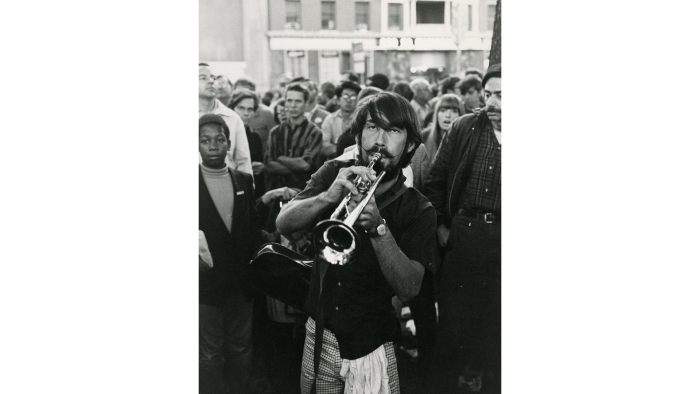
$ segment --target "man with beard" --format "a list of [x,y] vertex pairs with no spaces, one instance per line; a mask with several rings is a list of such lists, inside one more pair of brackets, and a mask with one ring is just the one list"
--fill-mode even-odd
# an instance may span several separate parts
[[232,168],[252,175],[252,166],[248,141],[245,132],[244,124],[239,115],[217,99],[217,91],[215,87],[215,79],[208,64],[204,63],[199,63],[199,118],[206,114],[213,114],[218,115],[224,119],[230,131],[230,146],[226,158],[227,162]]
[[[401,169],[408,166],[416,149],[421,142],[418,118],[410,103],[395,93],[381,92],[362,101],[358,106],[351,130],[356,139],[360,154],[357,161],[328,161],[311,178],[306,188],[282,209],[276,224],[281,234],[313,228],[319,218],[327,218],[349,192],[353,194],[347,210],[352,211],[365,196],[354,186],[354,178],[359,177],[366,182],[375,181],[382,170],[387,171],[354,226],[359,238],[353,261],[344,265],[332,265],[317,257],[314,263],[309,292],[304,309],[311,315],[306,324],[307,331],[301,378],[302,392],[335,393],[349,392],[360,393],[399,393],[398,375],[392,339],[399,329],[391,299],[395,295],[404,302],[418,294],[425,270],[434,267],[436,219],[434,210],[424,196],[416,190],[405,186]],[[371,155],[377,151],[383,155],[373,169],[367,167]]]
[[446,250],[439,276],[439,318],[433,365],[431,389],[436,393],[451,393],[457,386],[460,375],[471,389],[483,393],[500,393],[501,232],[501,64],[496,64],[488,68],[483,80],[487,107],[478,114],[466,114],[454,122],[439,149],[425,187],[426,195],[436,210],[438,222],[438,243]]

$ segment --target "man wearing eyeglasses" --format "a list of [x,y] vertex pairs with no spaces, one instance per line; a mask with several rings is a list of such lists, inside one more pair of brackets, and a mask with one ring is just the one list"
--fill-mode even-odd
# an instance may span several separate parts
[[355,82],[351,81],[347,81],[342,83],[336,88],[335,93],[340,108],[325,119],[321,127],[323,135],[323,140],[322,155],[327,158],[333,158],[336,154],[336,147],[338,138],[347,130],[349,129],[352,121],[352,114],[357,104],[357,96],[362,88]]

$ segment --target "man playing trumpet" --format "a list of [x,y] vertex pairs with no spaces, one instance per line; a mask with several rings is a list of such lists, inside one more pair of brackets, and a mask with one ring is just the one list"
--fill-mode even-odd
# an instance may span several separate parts
[[[424,271],[434,267],[436,220],[435,210],[424,196],[415,189],[406,187],[401,169],[409,165],[414,152],[421,142],[418,118],[409,102],[394,93],[384,92],[361,101],[357,106],[351,128],[360,152],[356,161],[328,161],[314,174],[305,189],[281,210],[276,223],[279,233],[286,234],[313,227],[319,220],[328,218],[349,192],[352,197],[348,205],[348,213],[365,197],[354,184],[357,177],[368,183],[374,183],[381,171],[385,173],[353,227],[359,236],[353,260],[346,265],[331,265],[317,257],[313,268],[309,292],[305,307],[310,316],[306,324],[306,339],[301,378],[302,393],[340,393],[345,392],[376,393],[399,393],[398,375],[392,341],[399,332],[399,327],[391,300],[394,295],[405,302],[418,294]],[[371,155],[378,152],[382,156],[371,169],[367,167]]]

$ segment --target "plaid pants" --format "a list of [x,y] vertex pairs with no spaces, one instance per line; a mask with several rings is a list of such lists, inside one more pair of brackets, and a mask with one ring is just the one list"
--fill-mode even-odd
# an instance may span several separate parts
[[[344,391],[345,381],[340,375],[342,363],[336,338],[329,330],[324,330],[323,335],[323,340],[318,373],[316,384],[316,394],[342,394]],[[314,379],[313,360],[314,348],[315,322],[312,317],[308,317],[306,325],[306,339],[304,347],[304,352],[302,364],[301,383],[301,394],[309,394]],[[400,394],[399,387],[399,380],[396,359],[392,342],[383,343],[388,364],[387,367],[387,373],[389,377],[389,385],[392,394]]]

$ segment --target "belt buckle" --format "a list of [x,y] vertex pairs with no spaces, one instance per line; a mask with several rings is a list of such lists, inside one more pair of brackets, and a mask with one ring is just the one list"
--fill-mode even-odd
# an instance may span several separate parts
[[[485,213],[483,214],[484,222],[488,224],[494,223],[493,222],[493,216],[495,216],[491,213]],[[492,218],[490,219],[489,220],[489,215]]]

